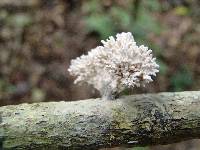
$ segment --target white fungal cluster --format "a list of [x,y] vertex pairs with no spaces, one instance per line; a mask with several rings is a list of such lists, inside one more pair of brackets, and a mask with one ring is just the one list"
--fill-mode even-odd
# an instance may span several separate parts
[[99,90],[103,97],[110,97],[114,93],[119,93],[126,88],[130,88],[143,86],[147,83],[152,82],[151,76],[156,76],[159,67],[156,63],[152,55],[152,50],[150,50],[146,47],[142,45],[140,46],[136,45],[136,43],[131,33],[130,32],[126,33],[122,32],[122,33],[116,35],[116,40],[112,35],[105,41],[102,40],[103,46],[99,46],[89,51],[87,55],[83,55],[71,61],[71,65],[68,70],[71,74],[77,77],[75,83],[87,82],[87,83],[92,85],[98,90]]

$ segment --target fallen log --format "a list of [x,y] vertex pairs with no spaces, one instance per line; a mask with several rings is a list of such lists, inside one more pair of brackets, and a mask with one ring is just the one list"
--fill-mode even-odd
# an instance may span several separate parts
[[94,149],[118,146],[141,146],[161,144],[167,144],[200,137],[200,92],[196,91],[188,91],[186,92],[170,92],[154,94],[147,94],[124,96],[116,100],[91,99],[71,102],[48,102],[28,104],[12,105],[0,107],[0,135],[3,140],[3,149]]

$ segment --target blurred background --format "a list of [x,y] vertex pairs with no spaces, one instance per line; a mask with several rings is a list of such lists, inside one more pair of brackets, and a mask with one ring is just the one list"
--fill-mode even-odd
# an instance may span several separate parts
[[[87,53],[87,51],[99,45],[101,39],[105,39],[109,36],[124,31],[132,32],[136,40],[139,44],[143,44],[151,48],[160,66],[160,72],[153,83],[149,84],[146,88],[136,88],[128,94],[169,91],[200,90],[200,0],[0,0],[0,106],[26,102],[57,101],[63,100],[68,101],[99,97],[99,93],[94,89],[87,85],[78,86],[73,84],[73,79],[66,70],[70,64],[70,60]],[[197,139],[186,143],[175,144],[171,145],[142,148],[132,148],[136,150],[200,150],[200,143]]]

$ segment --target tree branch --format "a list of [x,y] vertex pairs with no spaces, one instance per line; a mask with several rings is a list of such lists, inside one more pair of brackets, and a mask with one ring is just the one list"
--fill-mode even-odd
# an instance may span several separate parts
[[125,146],[140,146],[158,144],[166,144],[189,139],[200,137],[200,92],[192,91],[188,92],[164,93],[126,96],[116,100],[111,101],[98,99],[94,99],[71,102],[54,102],[27,104],[0,107],[0,112],[2,119],[0,126],[0,129],[3,130],[3,145],[4,149],[43,149],[47,148],[54,149],[97,149],[102,147]]

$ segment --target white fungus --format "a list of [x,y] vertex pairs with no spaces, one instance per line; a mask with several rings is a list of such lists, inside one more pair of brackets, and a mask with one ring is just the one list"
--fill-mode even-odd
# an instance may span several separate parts
[[136,45],[136,43],[131,33],[130,32],[126,33],[122,32],[122,33],[116,35],[116,40],[112,35],[105,41],[101,41],[104,46],[99,46],[89,51],[87,55],[83,55],[71,61],[71,64],[68,70],[70,74],[77,77],[74,83],[79,83],[86,82],[94,86],[98,90],[99,90],[103,98],[110,99],[114,99],[113,95],[114,96],[122,91],[127,88],[131,88],[136,87],[145,86],[145,84],[153,81],[151,76],[156,76],[156,73],[159,72],[158,68],[160,67],[156,64],[155,59],[152,54],[152,50],[151,50],[146,47],[142,45],[140,46]]

